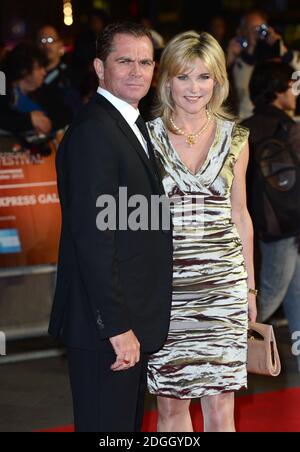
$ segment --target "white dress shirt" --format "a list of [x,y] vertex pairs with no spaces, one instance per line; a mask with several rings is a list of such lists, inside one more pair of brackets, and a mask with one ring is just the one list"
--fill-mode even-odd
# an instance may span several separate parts
[[126,102],[115,96],[113,94],[99,86],[97,92],[104,97],[119,111],[133,131],[141,144],[147,155],[149,157],[148,149],[147,147],[147,143],[139,129],[137,125],[136,126],[136,121],[140,114],[138,109],[136,109],[132,106]]

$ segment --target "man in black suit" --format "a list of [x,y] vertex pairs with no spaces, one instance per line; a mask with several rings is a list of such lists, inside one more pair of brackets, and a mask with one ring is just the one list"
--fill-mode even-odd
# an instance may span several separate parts
[[[116,231],[111,227],[105,230],[95,226],[99,214],[100,197],[109,195],[116,203],[118,213],[126,212],[126,206],[121,205],[120,187],[126,187],[129,196],[142,195],[149,205],[154,196],[163,195],[163,189],[145,124],[139,115],[138,104],[149,88],[154,68],[151,35],[138,24],[112,24],[104,30],[97,42],[97,57],[94,64],[100,85],[96,96],[80,113],[67,132],[59,149],[57,159],[58,184],[62,210],[62,226],[57,285],[49,330],[52,335],[61,338],[67,347],[76,431],[119,432],[139,431],[142,423],[144,397],[146,386],[147,356],[161,347],[168,333],[171,299],[172,263],[172,236],[170,228],[163,228],[161,220],[159,228],[120,228],[118,215]],[[129,203],[127,218],[133,213],[133,204]]]

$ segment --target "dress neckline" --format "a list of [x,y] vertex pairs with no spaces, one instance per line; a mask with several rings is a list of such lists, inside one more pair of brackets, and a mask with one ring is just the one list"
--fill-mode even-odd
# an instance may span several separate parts
[[173,154],[178,162],[182,167],[187,172],[193,177],[196,177],[203,173],[210,159],[212,152],[215,147],[216,143],[219,141],[219,137],[220,131],[219,122],[218,118],[215,118],[215,120],[216,126],[215,124],[214,138],[212,143],[207,153],[205,160],[198,170],[194,173],[191,171],[183,161],[178,152],[172,143],[168,134],[168,131],[166,127],[161,118],[160,118],[166,135],[166,139],[170,149],[172,150]]

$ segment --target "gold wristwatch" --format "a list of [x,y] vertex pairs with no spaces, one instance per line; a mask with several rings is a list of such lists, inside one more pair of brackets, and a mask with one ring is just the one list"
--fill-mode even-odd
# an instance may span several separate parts
[[257,289],[249,288],[248,287],[248,292],[255,295],[256,297],[258,294],[258,290]]

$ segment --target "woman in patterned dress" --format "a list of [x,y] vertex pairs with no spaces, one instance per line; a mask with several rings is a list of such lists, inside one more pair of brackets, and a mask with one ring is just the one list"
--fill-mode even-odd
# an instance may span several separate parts
[[253,262],[253,237],[252,224],[246,205],[245,175],[248,161],[248,130],[234,122],[222,106],[228,95],[228,84],[224,53],[215,39],[207,33],[198,34],[192,31],[180,34],[171,41],[164,51],[160,65],[157,118],[148,123],[148,129],[160,167],[166,193],[170,199],[174,226],[173,297],[170,329],[167,340],[163,348],[150,357],[148,383],[149,391],[158,396],[158,431],[193,431],[189,410],[191,398],[201,398],[205,431],[234,431],[234,392],[247,385],[246,359],[247,355],[247,333],[248,319],[256,321],[256,307]]

